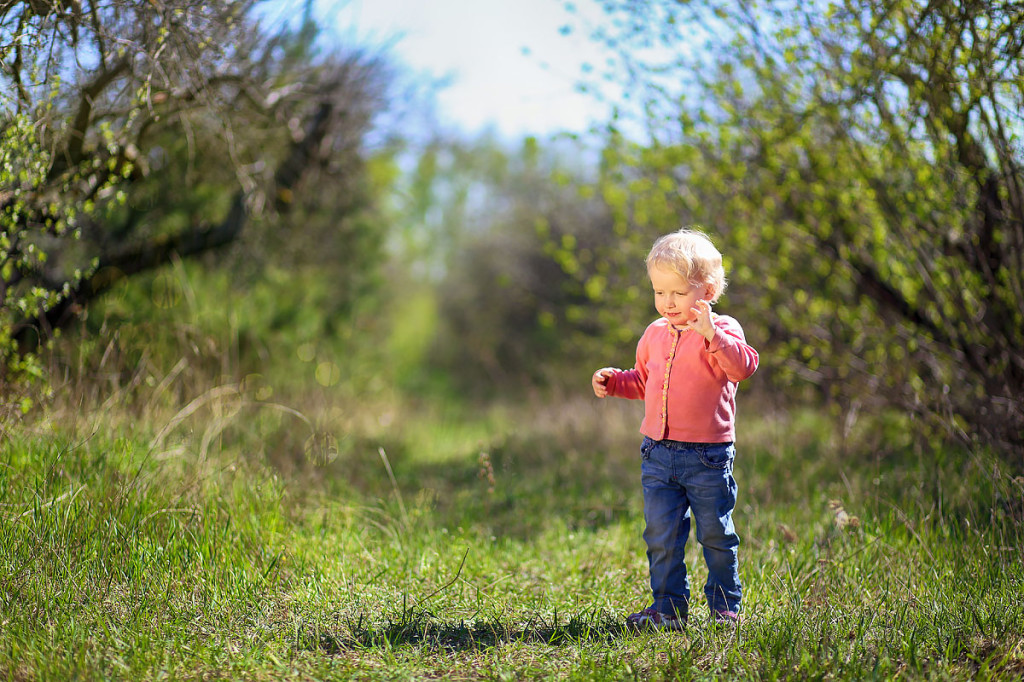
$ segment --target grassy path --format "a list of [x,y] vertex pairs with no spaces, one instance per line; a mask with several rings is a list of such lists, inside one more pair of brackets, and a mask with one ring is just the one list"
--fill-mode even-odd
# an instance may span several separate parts
[[[465,419],[425,414],[405,438],[390,431],[338,440],[329,457],[284,460],[253,448],[253,435],[184,427],[159,442],[101,421],[85,434],[20,429],[0,447],[0,680],[107,679],[380,679],[1017,679],[1024,674],[1024,567],[1021,562],[1024,479],[977,455],[923,452],[909,446],[868,456],[839,448],[812,418],[754,423],[736,466],[742,492],[736,519],[743,539],[744,622],[734,631],[710,627],[698,602],[685,634],[625,632],[622,617],[647,601],[631,421],[585,410],[572,415],[524,422],[507,414]],[[687,555],[696,595],[705,576],[697,545],[691,541]],[[594,451],[583,447],[597,429],[607,436]]]

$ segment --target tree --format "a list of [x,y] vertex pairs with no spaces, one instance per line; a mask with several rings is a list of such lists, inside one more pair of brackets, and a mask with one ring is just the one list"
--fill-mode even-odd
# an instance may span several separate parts
[[474,194],[482,202],[470,214],[469,227],[461,242],[460,257],[451,264],[441,288],[443,325],[433,356],[444,363],[459,382],[474,392],[506,391],[541,386],[574,386],[596,360],[590,340],[599,335],[598,308],[574,274],[590,264],[594,250],[611,233],[609,212],[601,202],[580,188],[586,184],[584,174],[571,162],[582,150],[553,141],[545,148],[529,137],[519,150],[505,152],[479,143],[473,151],[487,159],[503,158],[503,164],[489,164],[490,174],[476,166]]
[[356,211],[365,204],[362,141],[386,95],[388,71],[382,62],[359,53],[317,55],[309,1],[300,30],[265,28],[251,0],[204,3],[186,0],[90,2],[34,1],[0,3],[0,134],[0,181],[0,371],[18,368],[16,341],[23,353],[117,281],[167,263],[171,258],[195,256],[237,242],[247,223],[303,205],[302,194],[331,177],[342,211]]
[[[1017,457],[1024,434],[1024,183],[1021,167],[1021,112],[1024,108],[1024,5],[1000,2],[897,0],[855,0],[811,2],[709,0],[689,3],[650,0],[602,3],[613,19],[602,35],[621,49],[621,62],[636,79],[648,142],[610,145],[604,183],[628,241],[646,244],[652,234],[689,222],[703,223],[719,240],[733,268],[730,304],[754,324],[769,368],[781,379],[803,377],[848,411],[893,405],[919,417],[918,425],[989,443]],[[657,47],[637,52],[640,42]]]
[[405,149],[407,170],[399,181],[389,210],[398,260],[388,279],[400,294],[391,309],[396,321],[391,338],[408,339],[390,352],[388,365],[403,381],[422,382],[426,372],[438,371],[445,383],[475,396],[578,381],[580,363],[589,368],[579,344],[597,336],[591,301],[578,280],[566,274],[571,259],[588,260],[574,249],[590,249],[594,240],[610,233],[610,216],[597,198],[581,193],[585,173],[577,160],[584,149],[564,140],[525,139],[516,149],[486,134],[468,140],[437,133],[422,146]]

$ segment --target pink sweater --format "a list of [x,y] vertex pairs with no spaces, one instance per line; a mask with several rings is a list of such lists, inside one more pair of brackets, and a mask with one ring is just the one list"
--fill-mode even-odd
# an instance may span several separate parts
[[738,382],[751,376],[758,366],[758,353],[746,343],[742,329],[736,319],[715,314],[713,321],[716,330],[712,342],[693,331],[679,332],[663,317],[650,324],[638,343],[635,368],[616,372],[607,383],[609,395],[645,401],[645,414],[640,431],[653,439],[705,443],[719,443],[735,441],[735,396]]

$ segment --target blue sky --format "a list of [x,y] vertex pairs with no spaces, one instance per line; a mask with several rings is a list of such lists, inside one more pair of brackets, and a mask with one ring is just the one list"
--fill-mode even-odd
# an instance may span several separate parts
[[414,72],[444,79],[447,84],[436,95],[437,116],[443,123],[473,134],[489,127],[503,137],[515,138],[530,134],[543,135],[563,130],[584,133],[592,122],[606,120],[609,109],[592,95],[576,92],[585,63],[600,71],[607,56],[595,42],[588,40],[582,27],[602,16],[592,0],[576,0],[574,13],[570,13],[562,0],[317,0],[317,12],[340,38],[383,49]]

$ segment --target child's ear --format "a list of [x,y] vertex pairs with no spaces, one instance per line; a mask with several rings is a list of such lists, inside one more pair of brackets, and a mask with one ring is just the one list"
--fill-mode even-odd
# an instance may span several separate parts
[[703,298],[707,301],[714,301],[717,293],[717,287],[713,284],[708,284],[705,289]]

